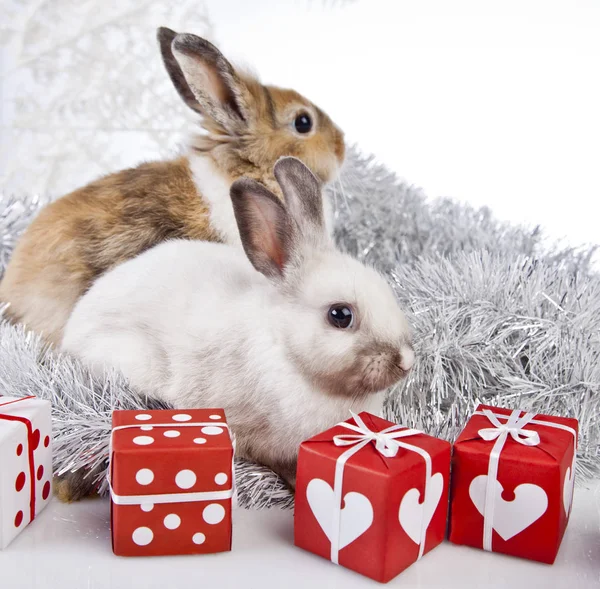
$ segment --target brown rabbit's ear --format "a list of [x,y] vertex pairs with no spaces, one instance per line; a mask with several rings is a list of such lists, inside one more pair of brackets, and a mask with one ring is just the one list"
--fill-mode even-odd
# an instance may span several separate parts
[[248,258],[256,270],[260,272],[269,278],[279,278],[283,275],[285,267],[292,255],[293,251],[295,232],[289,216],[284,206],[279,199],[261,184],[254,180],[244,177],[235,181],[231,186],[230,193],[243,247]]
[[249,92],[229,62],[214,45],[204,39],[192,34],[180,34],[162,26],[157,32],[157,36],[165,67],[175,87],[187,105],[204,116],[209,116],[229,131],[234,131],[247,121],[249,109]]
[[322,194],[322,183],[302,161],[294,157],[281,157],[274,166],[274,175],[282,190],[290,217],[296,222],[304,238],[319,240],[327,235]]

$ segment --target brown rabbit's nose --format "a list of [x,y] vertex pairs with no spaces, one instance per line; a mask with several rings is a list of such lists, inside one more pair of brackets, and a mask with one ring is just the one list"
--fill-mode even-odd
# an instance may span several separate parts
[[401,358],[399,365],[404,372],[408,372],[412,367],[414,363],[415,358],[415,354],[413,348],[408,345],[403,345],[400,350]]

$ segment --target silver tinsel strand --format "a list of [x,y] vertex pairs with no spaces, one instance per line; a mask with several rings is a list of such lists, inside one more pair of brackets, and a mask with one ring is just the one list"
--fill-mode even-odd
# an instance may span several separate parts
[[[577,466],[580,483],[600,474],[600,277],[593,271],[594,248],[560,248],[544,243],[542,232],[498,222],[487,209],[477,209],[446,199],[430,201],[417,189],[398,180],[394,175],[354,149],[350,153],[340,181],[330,189],[336,203],[336,235],[341,247],[387,273],[414,327],[417,361],[407,380],[389,391],[386,406],[387,418],[453,441],[478,402],[577,418],[581,424]],[[54,414],[55,468],[57,474],[82,469],[102,483],[106,469],[112,409],[157,408],[131,389],[119,374],[107,373],[103,379],[96,379],[74,359],[46,350],[38,338],[18,326],[0,324],[0,393],[17,396],[34,394],[52,401]],[[269,469],[239,460],[235,466],[239,503],[245,507],[292,506],[293,499],[283,482]],[[42,198],[19,199],[0,195],[0,277],[9,260],[15,241],[45,202]]]

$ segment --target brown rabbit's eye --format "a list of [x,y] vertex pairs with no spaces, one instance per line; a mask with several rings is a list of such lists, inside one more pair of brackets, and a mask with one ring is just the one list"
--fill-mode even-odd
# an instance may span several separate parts
[[333,327],[345,329],[351,327],[353,324],[353,313],[351,308],[344,304],[335,304],[330,307],[328,311],[328,321]]
[[305,134],[311,131],[312,127],[312,121],[310,117],[307,113],[300,113],[296,118],[294,122],[294,127],[298,133]]

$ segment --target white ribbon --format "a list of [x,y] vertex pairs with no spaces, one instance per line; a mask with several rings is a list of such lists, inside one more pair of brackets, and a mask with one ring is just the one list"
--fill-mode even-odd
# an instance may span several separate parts
[[[114,492],[111,482],[111,467],[109,466],[107,477],[112,501],[118,505],[140,505],[146,503],[158,504],[165,503],[182,503],[200,501],[211,501],[224,500],[233,497],[235,490],[235,475],[233,461],[232,457],[232,486],[230,489],[215,491],[160,494],[138,495],[119,495]],[[212,426],[225,428],[229,431],[232,444],[235,450],[235,442],[231,435],[228,424],[221,422],[216,422],[167,423],[137,424],[124,425],[113,428],[109,444],[109,457],[112,462],[112,453],[113,437],[115,432],[120,430],[136,428],[140,429],[145,426],[149,425],[153,428],[167,428],[171,429],[181,427],[203,427]]]
[[132,505],[153,504],[176,503],[186,503],[200,501],[215,501],[228,499],[232,497],[234,491],[233,487],[229,489],[220,491],[195,492],[160,494],[138,495],[116,495],[111,485],[110,492],[112,501],[118,505]]
[[[492,551],[492,530],[495,504],[494,495],[500,454],[509,435],[517,442],[526,446],[535,446],[540,444],[539,434],[532,430],[523,429],[525,425],[532,424],[546,426],[567,431],[573,435],[574,449],[574,457],[576,453],[576,441],[577,435],[574,429],[565,425],[542,420],[536,420],[534,413],[527,413],[519,419],[520,410],[513,410],[509,416],[494,413],[487,408],[480,411],[476,411],[473,415],[484,415],[496,427],[482,429],[478,431],[479,436],[486,441],[496,440],[491,452],[488,468],[488,476],[484,509],[484,521],[483,550]],[[502,424],[498,419],[506,419],[508,423]]]
[[[563,430],[571,433],[575,443],[577,436],[577,432],[572,428],[563,424],[546,421],[542,420],[533,419],[528,423],[532,424],[545,426]],[[486,415],[485,411],[490,412],[495,418],[508,420],[510,416],[502,414],[493,413],[488,410],[481,411],[475,411],[473,415]]]
[[[425,459],[426,471],[424,497],[427,497],[427,492],[432,473],[432,467],[431,458],[428,452],[416,446],[398,441],[398,439],[423,433],[419,430],[411,429],[405,429],[400,425],[391,426],[379,432],[371,431],[359,416],[351,412],[356,425],[345,422],[338,423],[337,425],[351,430],[356,434],[341,434],[333,437],[334,444],[339,447],[351,446],[337,458],[334,479],[334,496],[336,509],[333,514],[332,536],[331,543],[331,561],[338,565],[342,498],[342,491],[344,467],[349,458],[369,444],[374,443],[375,449],[383,456],[387,458],[395,457],[400,447],[419,453]],[[427,528],[424,517],[422,523],[418,560],[422,557],[424,551]]]
[[221,427],[229,430],[228,424],[223,422],[182,422],[160,423],[148,423],[132,424],[117,426],[112,429],[111,442],[115,432],[120,430],[137,428],[140,429],[146,427],[170,428],[187,427],[203,427],[212,426]]
[[498,420],[498,416],[485,408],[482,412],[495,427],[478,430],[478,435],[486,441],[496,440],[491,452],[488,467],[484,512],[483,550],[492,551],[492,534],[494,517],[496,485],[500,455],[509,435],[518,443],[527,446],[537,446],[540,442],[539,434],[532,430],[522,429],[534,419],[535,413],[526,413],[523,417],[519,417],[522,410],[513,410],[508,419],[507,423],[503,424]]

